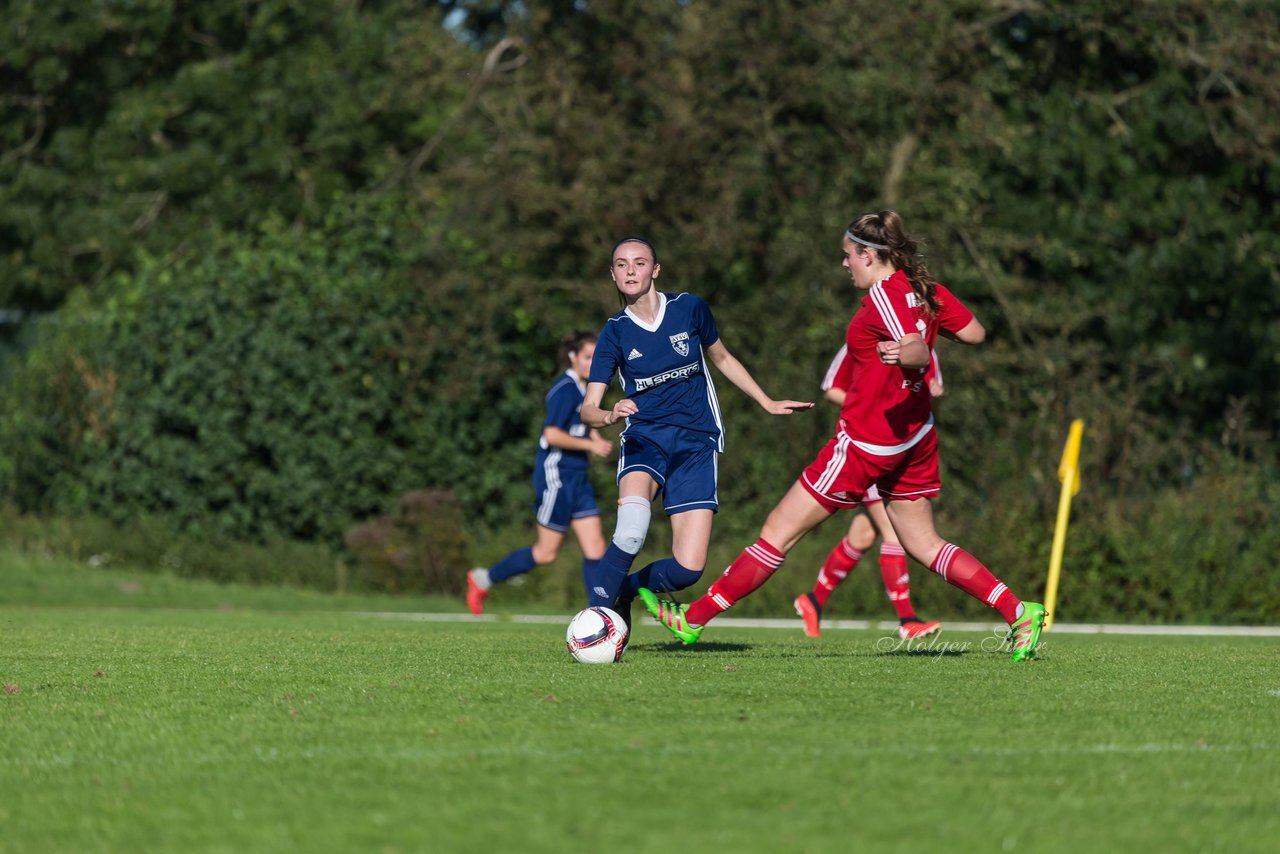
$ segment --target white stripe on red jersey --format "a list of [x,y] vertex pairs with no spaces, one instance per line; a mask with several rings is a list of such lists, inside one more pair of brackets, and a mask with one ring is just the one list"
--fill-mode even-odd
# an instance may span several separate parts
[[825,392],[831,389],[835,384],[837,376],[847,356],[848,349],[846,344],[843,343],[828,367],[821,384],[821,391]]
[[931,423],[931,398],[927,386],[925,369],[886,365],[880,361],[877,345],[884,341],[899,341],[908,334],[919,334],[931,350],[940,328],[956,333],[972,319],[972,313],[942,285],[935,283],[936,315],[926,316],[925,307],[916,296],[906,275],[900,270],[872,287],[849,323],[846,334],[848,357],[853,363],[853,382],[841,409],[841,425],[864,452],[879,455],[899,453],[921,439]]

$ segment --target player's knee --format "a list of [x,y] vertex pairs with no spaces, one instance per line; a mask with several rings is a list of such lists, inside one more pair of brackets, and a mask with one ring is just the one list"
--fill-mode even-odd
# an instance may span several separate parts
[[612,541],[620,549],[632,555],[638,554],[644,544],[646,538],[651,516],[650,502],[637,496],[628,496],[620,500],[615,530]]
[[549,547],[545,546],[535,545],[531,549],[532,557],[536,564],[540,566],[548,564],[554,561],[558,554],[558,548],[553,546]]
[[873,529],[868,531],[858,530],[860,531],[852,532],[846,536],[846,540],[849,546],[857,550],[865,552],[873,546],[875,541],[875,533]]

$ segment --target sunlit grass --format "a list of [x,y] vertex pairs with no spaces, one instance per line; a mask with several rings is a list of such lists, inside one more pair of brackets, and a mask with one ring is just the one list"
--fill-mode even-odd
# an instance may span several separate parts
[[[712,626],[693,649],[671,644],[656,628],[640,626],[622,665],[590,667],[569,662],[559,624],[392,621],[318,607],[311,594],[296,594],[293,607],[250,589],[221,588],[222,598],[178,581],[157,608],[128,607],[109,595],[106,607],[9,604],[0,613],[0,850],[400,851],[731,850],[738,851],[963,850],[1267,850],[1279,834],[1280,648],[1273,640],[1052,636],[1041,661],[1019,666],[984,648],[982,635],[944,634],[945,646],[894,652],[873,632],[833,632],[815,641],[796,633]],[[15,572],[0,568],[0,589],[12,603]]]

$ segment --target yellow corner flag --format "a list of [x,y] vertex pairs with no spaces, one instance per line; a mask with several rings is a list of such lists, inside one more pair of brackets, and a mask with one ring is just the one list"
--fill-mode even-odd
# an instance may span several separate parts
[[1056,609],[1056,598],[1072,497],[1080,491],[1079,454],[1084,426],[1083,420],[1076,419],[1072,422],[1058,471],[1058,475],[1062,483],[1044,602],[1048,615],[1046,619],[1045,630],[1051,629]]

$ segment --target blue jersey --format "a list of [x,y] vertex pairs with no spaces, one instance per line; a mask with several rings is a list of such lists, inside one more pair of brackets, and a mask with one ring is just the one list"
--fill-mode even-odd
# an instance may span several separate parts
[[718,341],[718,331],[709,307],[699,297],[686,293],[670,295],[659,293],[660,305],[655,322],[649,325],[636,318],[628,308],[609,319],[599,336],[588,381],[609,384],[616,373],[621,379],[623,395],[636,403],[638,412],[627,420],[627,430],[647,424],[667,425],[705,434],[719,452],[723,450],[724,429],[713,383],[709,375],[704,349]]
[[[578,438],[587,437],[590,428],[581,421],[580,410],[585,394],[585,384],[568,368],[545,395],[546,413],[543,427],[556,427]],[[551,446],[541,437],[535,464],[537,469],[586,470],[588,462],[587,452],[582,450],[570,450]]]

